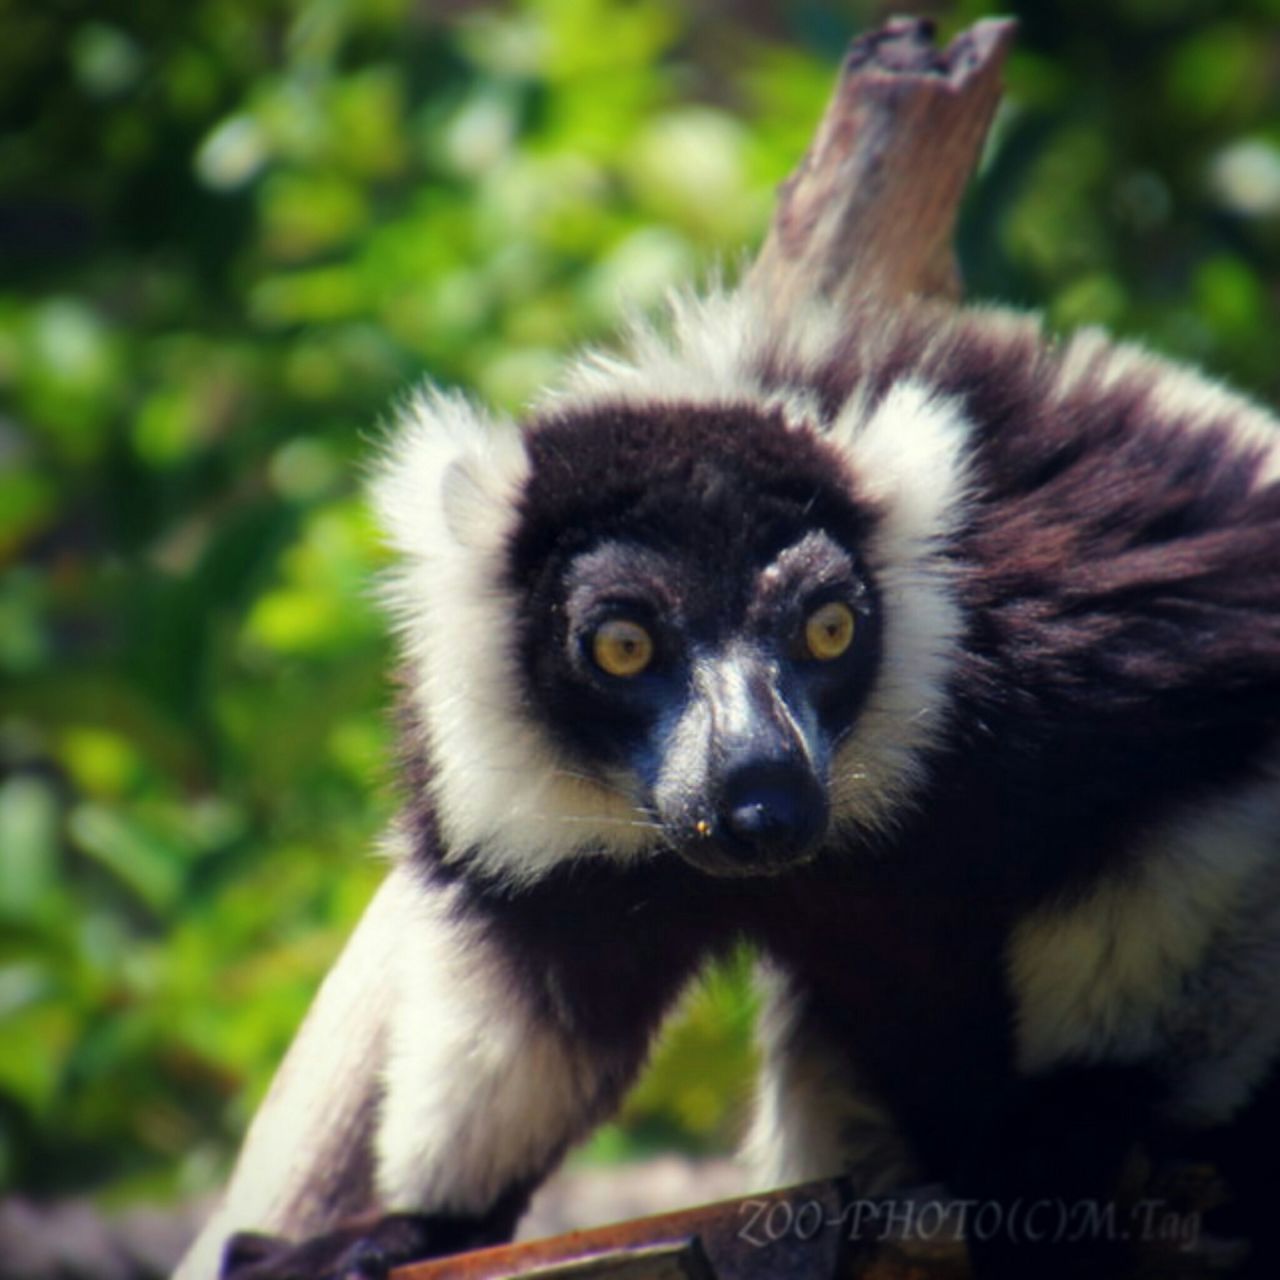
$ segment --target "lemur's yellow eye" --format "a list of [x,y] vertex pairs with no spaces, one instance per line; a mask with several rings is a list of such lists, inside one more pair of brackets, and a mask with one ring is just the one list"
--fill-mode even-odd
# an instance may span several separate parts
[[808,656],[821,661],[831,661],[843,655],[852,643],[855,629],[855,620],[853,612],[847,605],[837,602],[831,602],[818,607],[806,620],[804,628],[804,641]]
[[632,621],[618,618],[606,621],[595,631],[592,642],[592,655],[599,668],[611,676],[626,678],[638,675],[650,665],[654,650],[653,639],[644,627]]

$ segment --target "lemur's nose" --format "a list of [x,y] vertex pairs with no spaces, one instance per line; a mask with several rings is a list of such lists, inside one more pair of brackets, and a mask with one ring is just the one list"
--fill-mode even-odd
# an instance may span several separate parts
[[751,760],[738,765],[729,773],[724,784],[720,808],[720,819],[724,833],[747,854],[768,857],[798,853],[816,840],[825,826],[826,816],[824,795],[812,773],[805,762],[788,760]]

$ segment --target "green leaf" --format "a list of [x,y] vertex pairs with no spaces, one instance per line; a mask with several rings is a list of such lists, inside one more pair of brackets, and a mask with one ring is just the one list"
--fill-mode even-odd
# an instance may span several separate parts
[[84,802],[74,808],[68,820],[69,834],[77,847],[94,859],[155,912],[162,915],[176,902],[183,880],[183,859],[173,846],[126,812],[103,804]]

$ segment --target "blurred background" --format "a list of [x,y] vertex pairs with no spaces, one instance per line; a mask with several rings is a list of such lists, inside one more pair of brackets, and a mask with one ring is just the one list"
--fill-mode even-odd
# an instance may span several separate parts
[[[102,1205],[185,1201],[215,1185],[313,989],[380,875],[370,845],[391,811],[386,636],[369,591],[382,556],[360,497],[360,471],[397,397],[426,376],[516,411],[574,345],[609,334],[623,307],[642,306],[754,245],[826,99],[845,40],[904,6],[824,0],[525,0],[501,5],[410,0],[0,0],[0,1196],[95,1196]],[[1280,397],[1280,0],[1061,0],[1000,7],[1024,12],[1005,103],[960,233],[969,295],[1043,309],[1055,327],[1097,321],[1227,377],[1266,401]],[[588,1151],[606,1160],[669,1146],[708,1152],[731,1147],[749,1099],[751,1007],[739,962],[692,998],[621,1117]],[[946,35],[995,6],[916,4]]]

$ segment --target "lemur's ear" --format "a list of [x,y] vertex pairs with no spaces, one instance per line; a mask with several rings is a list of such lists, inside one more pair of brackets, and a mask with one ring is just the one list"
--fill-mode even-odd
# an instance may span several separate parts
[[446,553],[449,544],[475,548],[494,547],[512,518],[514,498],[528,466],[518,429],[512,423],[489,417],[460,395],[428,389],[412,398],[393,428],[372,485],[372,502],[388,544],[403,558],[426,561]]

